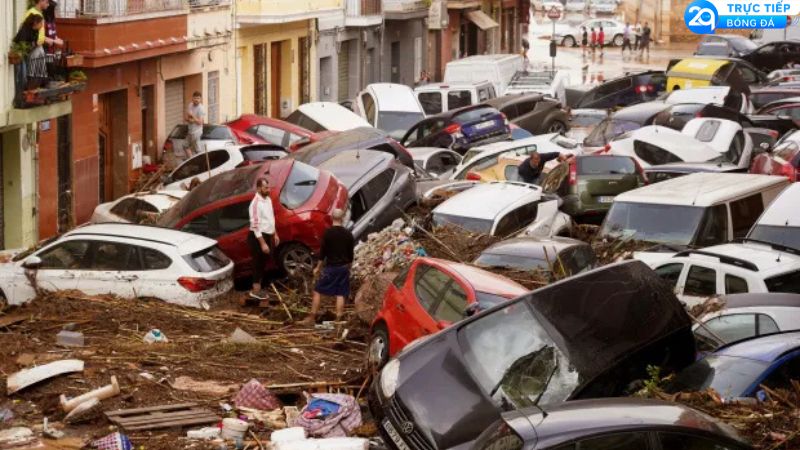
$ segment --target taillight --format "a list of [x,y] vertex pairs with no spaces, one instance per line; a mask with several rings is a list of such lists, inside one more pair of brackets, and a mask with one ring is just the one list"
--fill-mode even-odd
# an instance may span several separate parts
[[636,92],[640,94],[643,94],[649,92],[653,92],[655,88],[651,85],[641,85],[636,87]]
[[216,285],[217,281],[215,280],[210,280],[202,278],[194,277],[181,277],[176,281],[184,288],[188,291],[194,293],[202,292],[211,289]]
[[448,134],[454,134],[458,133],[462,130],[461,129],[460,125],[456,124],[452,124],[448,126],[447,126],[443,131]]
[[482,176],[478,173],[471,171],[469,171],[466,175],[466,180],[473,181],[478,181],[482,180]]
[[785,164],[781,166],[779,175],[786,176],[789,180],[789,181],[793,182],[797,181],[797,175],[798,177],[797,170],[790,164]]
[[769,129],[771,130],[767,130],[767,132],[772,138],[777,139],[780,135],[778,131]]
[[568,182],[570,186],[573,186],[577,184],[577,165],[574,160],[570,162],[569,167],[569,175]]
[[601,153],[607,153],[611,150],[611,146],[610,144],[606,144],[601,151]]

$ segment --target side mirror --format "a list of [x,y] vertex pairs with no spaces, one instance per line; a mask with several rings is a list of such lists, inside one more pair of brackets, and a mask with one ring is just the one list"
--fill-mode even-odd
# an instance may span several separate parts
[[38,269],[41,267],[42,261],[38,256],[30,256],[24,260],[22,264],[22,267],[26,269]]

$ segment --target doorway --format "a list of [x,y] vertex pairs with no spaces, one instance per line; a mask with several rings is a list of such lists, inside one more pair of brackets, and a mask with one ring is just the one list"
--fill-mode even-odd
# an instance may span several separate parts
[[72,192],[72,121],[71,115],[64,115],[57,118],[57,193],[58,197],[57,201],[58,213],[58,234],[63,233],[72,228],[74,224],[72,209],[72,201],[73,197]]
[[114,92],[98,95],[98,163],[99,203],[107,202],[127,194],[128,190],[128,160],[130,155],[128,150],[127,89]]
[[468,20],[463,20],[461,24],[459,46],[461,53],[460,57],[472,56],[478,54],[478,27]]
[[158,154],[155,142],[155,138],[154,134],[155,130],[154,91],[154,87],[151,85],[142,87],[142,95],[141,102],[142,108],[141,113],[142,133],[142,137],[145,153],[150,156],[151,162],[157,160]]
[[270,107],[271,117],[276,118],[282,117],[280,113],[281,85],[281,42],[272,42],[270,48]]
[[99,197],[98,202],[103,203],[110,201],[113,195],[113,185],[107,182],[112,179],[111,157],[111,116],[108,110],[109,107],[106,95],[100,95],[98,98],[98,169]]

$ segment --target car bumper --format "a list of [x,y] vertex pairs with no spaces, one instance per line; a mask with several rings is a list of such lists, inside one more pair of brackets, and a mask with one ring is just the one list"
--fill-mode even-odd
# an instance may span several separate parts
[[[427,439],[417,427],[410,415],[395,396],[389,399],[384,398],[380,386],[380,376],[376,376],[372,383],[368,399],[368,404],[370,411],[375,419],[376,426],[387,448],[394,450],[435,450],[435,446]],[[411,432],[403,432],[409,430],[409,423]]]

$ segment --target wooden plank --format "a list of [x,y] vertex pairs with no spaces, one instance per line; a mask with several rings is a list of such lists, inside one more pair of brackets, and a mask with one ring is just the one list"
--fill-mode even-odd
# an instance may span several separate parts
[[192,410],[194,411],[179,412],[154,416],[144,416],[121,419],[115,419],[114,423],[133,425],[138,424],[172,420],[180,418],[197,416],[199,415],[214,414],[208,410]]
[[157,411],[164,411],[174,409],[178,409],[194,407],[199,405],[196,403],[182,403],[184,404],[163,405],[151,407],[118,410],[106,412],[104,413],[107,417],[111,415],[121,415],[141,413]]
[[29,317],[26,315],[9,315],[0,317],[0,328],[10,327],[8,326],[14,325],[27,319]]
[[121,427],[126,431],[138,431],[172,427],[204,424],[217,422],[220,420],[218,416],[210,416],[203,418],[198,418],[179,420],[171,422],[143,425],[128,427]]

